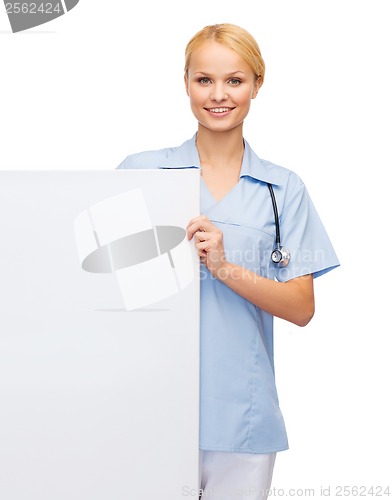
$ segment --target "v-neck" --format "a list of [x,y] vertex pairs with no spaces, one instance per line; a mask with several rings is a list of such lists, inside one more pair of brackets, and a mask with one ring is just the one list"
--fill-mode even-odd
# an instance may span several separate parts
[[241,181],[241,177],[239,177],[238,181],[232,188],[228,190],[222,198],[218,199],[215,198],[208,187],[207,184],[203,178],[202,173],[202,168],[201,171],[201,184],[203,187],[203,191],[207,194],[212,206],[216,206],[221,204],[225,202],[227,198],[231,198],[232,194],[237,188]]
[[[201,183],[202,193],[207,195],[209,201],[207,209],[217,206],[225,202],[227,198],[231,197],[233,192],[237,189],[241,181],[241,175],[243,167],[244,161],[244,155],[243,157],[240,170],[240,175],[237,183],[230,189],[226,193],[223,197],[218,200],[214,197],[203,177],[202,173],[203,169],[201,163],[200,155],[199,154],[196,143],[196,134],[195,137],[194,144],[193,157],[197,160],[200,170]],[[245,156],[245,149],[244,154]]]

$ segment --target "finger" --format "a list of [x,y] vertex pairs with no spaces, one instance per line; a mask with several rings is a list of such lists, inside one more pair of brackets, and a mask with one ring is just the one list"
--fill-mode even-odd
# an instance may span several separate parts
[[211,233],[201,230],[199,230],[194,233],[195,240],[196,242],[200,242],[205,241],[211,238]]
[[188,225],[187,227],[187,231],[188,239],[192,239],[193,235],[198,231],[211,231],[215,229],[215,227],[208,218],[204,216],[199,217],[191,220]]
[[209,242],[205,241],[203,241],[198,243],[195,245],[198,253],[200,255],[201,253],[206,254],[210,248]]
[[201,215],[194,218],[192,218],[189,222],[187,227],[188,227],[193,224],[201,224],[205,222],[209,222],[209,221],[208,217],[204,215]]
[[194,225],[189,227],[188,232],[187,230],[188,238],[191,239],[195,236],[196,238],[200,238],[202,240],[209,238],[218,231],[217,230],[211,223],[210,227],[204,226],[200,226],[200,224]]
[[187,236],[188,240],[191,240],[193,238],[194,234],[196,231],[195,227],[192,223],[192,225],[187,226]]
[[200,231],[200,226],[198,223],[194,223],[187,226],[187,235],[189,240],[191,240],[193,236],[194,236],[196,232]]
[[189,227],[187,231],[188,239],[192,239],[193,236],[200,237],[201,240],[202,239],[206,237],[209,233],[209,231],[199,226],[201,225],[195,223]]

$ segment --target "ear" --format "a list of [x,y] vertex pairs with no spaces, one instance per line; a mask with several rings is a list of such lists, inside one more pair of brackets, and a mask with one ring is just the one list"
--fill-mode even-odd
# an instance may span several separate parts
[[186,92],[189,97],[189,88],[188,84],[189,84],[187,73],[185,73],[184,76],[184,80]]
[[252,99],[255,99],[261,86],[262,86],[262,78],[259,76],[258,76],[255,82],[254,88],[252,94]]

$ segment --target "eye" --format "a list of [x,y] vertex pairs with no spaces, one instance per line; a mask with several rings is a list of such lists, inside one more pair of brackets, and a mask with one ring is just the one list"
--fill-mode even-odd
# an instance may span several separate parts
[[228,81],[230,84],[231,85],[236,86],[240,84],[241,82],[241,80],[237,78],[232,78]]
[[212,81],[207,77],[202,77],[198,79],[198,82],[204,85],[208,84]]

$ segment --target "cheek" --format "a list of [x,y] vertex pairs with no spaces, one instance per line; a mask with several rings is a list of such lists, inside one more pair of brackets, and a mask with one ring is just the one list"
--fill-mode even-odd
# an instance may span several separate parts
[[252,98],[252,94],[248,92],[244,93],[242,93],[236,97],[235,102],[236,105],[243,109],[247,109],[250,107]]
[[205,90],[206,89],[202,89],[191,87],[190,87],[188,92],[188,96],[190,97],[191,102],[197,104],[197,103],[201,103],[205,101],[208,95]]

